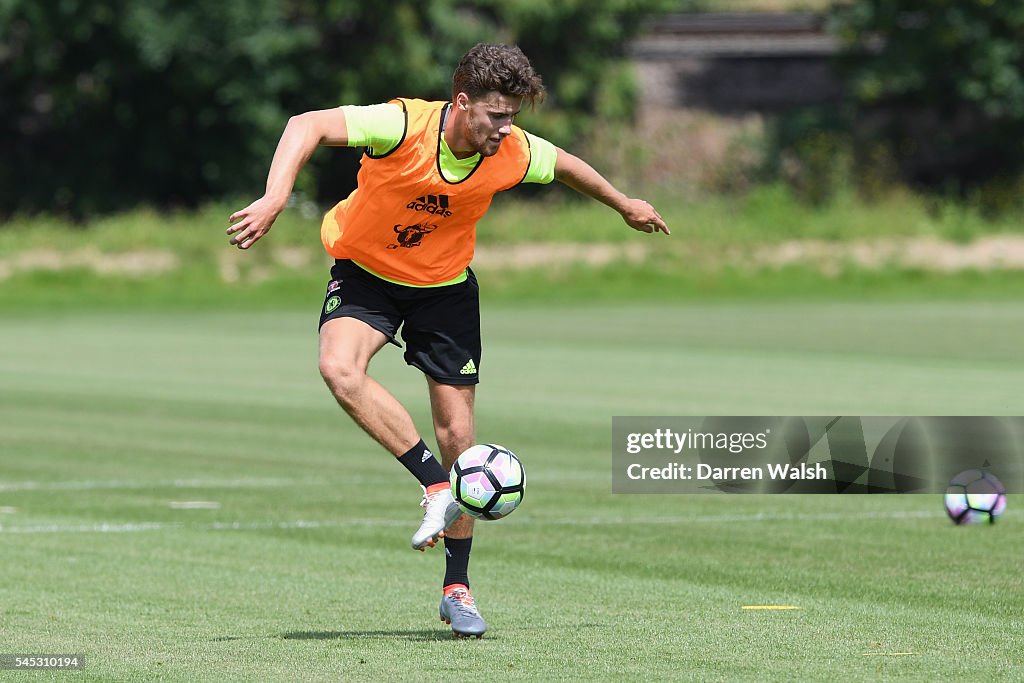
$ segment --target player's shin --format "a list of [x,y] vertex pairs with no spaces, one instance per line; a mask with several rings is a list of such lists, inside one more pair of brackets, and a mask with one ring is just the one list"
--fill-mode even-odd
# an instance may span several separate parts
[[468,567],[472,543],[472,537],[466,538],[452,538],[446,536],[444,540],[446,560],[446,568],[442,588],[446,588],[459,583],[469,588]]

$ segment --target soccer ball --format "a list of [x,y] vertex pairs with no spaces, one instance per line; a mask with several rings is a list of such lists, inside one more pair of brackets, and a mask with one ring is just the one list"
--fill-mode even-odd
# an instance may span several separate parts
[[461,454],[450,471],[450,482],[453,495],[463,511],[473,517],[488,520],[494,520],[507,516],[517,508],[523,499],[525,488],[525,471],[517,456],[502,446],[491,444],[478,444],[468,449]]
[[955,476],[948,485],[945,496],[945,508],[953,522],[959,525],[986,523],[994,523],[1006,508],[1006,496],[1004,487],[996,477],[987,471],[978,469],[969,469]]

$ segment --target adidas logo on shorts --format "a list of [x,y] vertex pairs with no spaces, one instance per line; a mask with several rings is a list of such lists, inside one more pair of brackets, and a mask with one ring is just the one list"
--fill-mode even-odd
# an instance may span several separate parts
[[471,358],[464,366],[460,371],[460,374],[467,375],[472,375],[477,373],[476,366]]
[[449,217],[454,214],[449,209],[449,195],[424,195],[409,202],[406,207],[415,211],[423,211],[436,216],[443,217]]

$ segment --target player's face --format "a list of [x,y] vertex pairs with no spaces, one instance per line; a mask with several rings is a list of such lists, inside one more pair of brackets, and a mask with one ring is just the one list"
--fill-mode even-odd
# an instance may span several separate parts
[[465,120],[464,136],[474,151],[485,157],[496,154],[503,139],[512,133],[511,127],[515,117],[521,109],[522,98],[509,96],[496,92],[492,92],[482,98],[473,101],[464,93],[459,94],[456,104],[466,112]]

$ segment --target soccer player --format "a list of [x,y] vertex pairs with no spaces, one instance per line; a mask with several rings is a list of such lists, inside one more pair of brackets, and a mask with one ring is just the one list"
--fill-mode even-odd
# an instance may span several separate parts
[[[487,628],[469,591],[468,567],[474,520],[461,514],[448,486],[448,472],[460,453],[475,444],[474,399],[481,359],[478,284],[470,265],[474,252],[476,226],[496,193],[523,183],[548,183],[555,179],[617,210],[630,227],[645,233],[670,231],[656,210],[646,201],[627,197],[585,162],[512,124],[525,101],[532,105],[543,96],[543,84],[525,55],[515,46],[478,44],[462,58],[454,74],[451,102],[399,99],[372,106],[346,106],[300,114],[289,119],[271,163],[265,195],[229,217],[230,243],[247,250],[267,233],[286,204],[297,175],[318,145],[366,147],[354,192],[327,212],[321,227],[322,244],[335,260],[320,317],[319,368],[333,396],[354,421],[410,471],[424,489],[422,523],[411,539],[413,549],[423,550],[444,537],[447,562],[439,613],[458,636],[482,635]],[[396,338],[400,328],[407,362],[425,373],[440,464],[419,434],[407,410],[366,372],[371,358],[387,344],[401,345]]]

